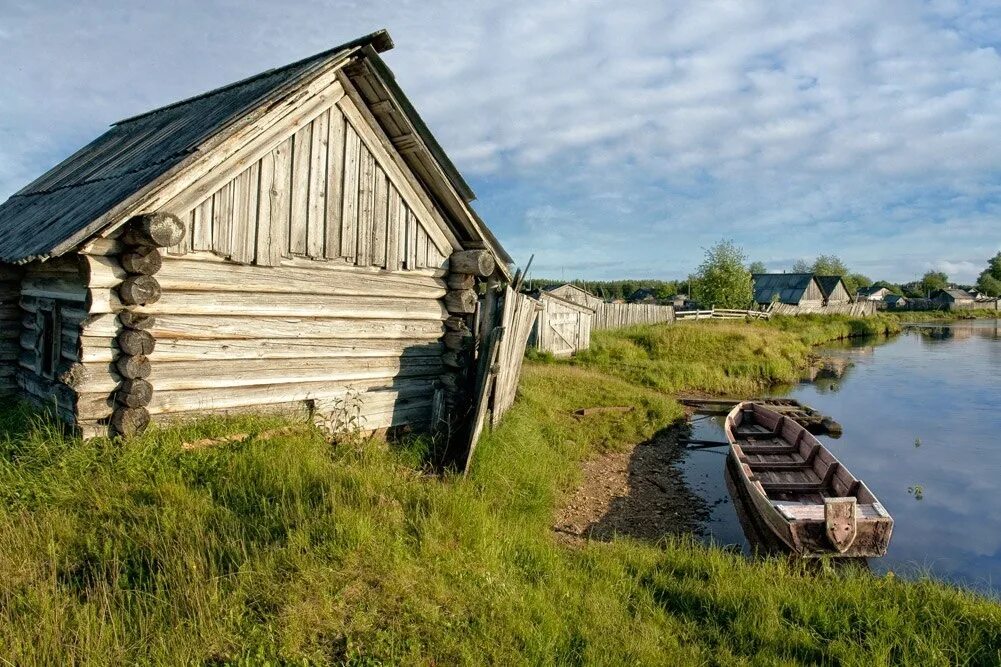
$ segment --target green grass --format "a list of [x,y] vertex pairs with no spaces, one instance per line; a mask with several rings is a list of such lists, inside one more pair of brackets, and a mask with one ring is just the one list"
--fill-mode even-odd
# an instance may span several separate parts
[[[499,428],[482,438],[469,479],[431,476],[420,465],[430,443],[418,438],[397,444],[346,442],[332,446],[312,428],[186,453],[179,446],[196,438],[239,432],[261,433],[282,422],[268,419],[215,420],[157,431],[124,443],[77,441],[18,407],[0,412],[0,657],[12,664],[381,664],[690,664],[997,665],[1001,659],[1001,604],[929,580],[910,582],[848,570],[811,572],[783,561],[750,562],[739,556],[680,540],[657,545],[626,540],[566,547],[550,531],[554,507],[579,484],[579,461],[600,452],[627,447],[682,417],[680,409],[659,387],[641,386],[584,364],[528,362],[518,402]],[[771,361],[777,369],[794,364],[809,347],[791,345],[796,334],[776,323],[750,326],[744,339],[734,325],[687,330],[678,341],[654,330],[625,332],[621,355],[647,349],[707,351],[731,366],[730,382],[746,371],[757,380],[775,373],[746,365],[757,345],[782,340],[791,348]],[[574,408],[634,404],[634,412],[572,417]],[[600,336],[601,344],[614,351],[613,336]]]
[[1001,312],[995,310],[979,309],[943,311],[912,311],[890,312],[884,313],[882,317],[895,319],[901,322],[915,322],[948,321],[979,319],[996,319],[1001,318]]
[[572,363],[598,369],[637,384],[666,392],[697,391],[721,394],[750,394],[772,385],[796,382],[810,359],[812,346],[850,337],[896,333],[901,326],[894,318],[878,317],[861,319],[842,316],[813,316],[779,317],[768,321],[738,322],[716,320],[680,323],[673,326],[640,326],[622,330],[593,332],[590,350],[577,354]]

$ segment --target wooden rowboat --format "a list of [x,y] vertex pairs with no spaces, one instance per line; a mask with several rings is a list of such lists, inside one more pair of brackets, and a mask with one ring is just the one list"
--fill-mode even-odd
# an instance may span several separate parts
[[741,402],[727,415],[725,427],[730,446],[729,461],[736,483],[743,488],[750,502],[748,509],[794,553],[806,557],[828,555],[850,557],[875,557],[885,555],[892,531],[893,520],[866,485],[855,477],[811,433],[792,419],[753,402]]

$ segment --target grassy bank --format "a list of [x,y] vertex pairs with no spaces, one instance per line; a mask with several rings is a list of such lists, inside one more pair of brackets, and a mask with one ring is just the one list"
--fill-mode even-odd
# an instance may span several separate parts
[[884,335],[900,331],[902,324],[894,317],[851,318],[844,316],[780,316],[769,321],[737,322],[718,320],[680,323],[669,327],[644,326],[621,330],[593,332],[590,350],[579,354],[572,362],[664,392],[698,391],[722,394],[749,394],[772,385],[795,382],[809,361],[812,348],[823,343],[857,336]]
[[[644,386],[604,373],[603,360],[648,349],[648,359],[691,345],[690,364],[702,349],[730,369],[723,376],[695,366],[670,382],[707,388],[748,376],[759,382],[809,352],[798,334],[778,324],[749,326],[746,340],[731,325],[687,331],[677,340],[652,329],[599,338],[598,356],[586,364],[527,363],[518,403],[498,429],[483,438],[469,479],[423,475],[419,462],[429,443],[416,439],[390,447],[377,442],[329,444],[311,428],[185,454],[179,443],[208,435],[268,430],[270,420],[214,421],[152,433],[127,443],[79,443],[14,409],[0,416],[0,654],[12,664],[119,663],[303,664],[312,662],[454,664],[997,664],[1001,657],[1001,605],[931,581],[907,582],[850,571],[815,575],[783,562],[751,563],[736,555],[681,541],[655,545],[623,540],[567,548],[553,539],[550,528],[554,505],[578,483],[579,461],[597,452],[635,443],[682,416],[678,407],[654,382]],[[758,346],[778,341],[789,347],[764,371],[749,362]],[[572,417],[574,408],[634,404],[634,412]]]
[[931,321],[942,322],[979,319],[996,319],[1001,318],[1001,312],[994,310],[974,309],[972,310],[940,311],[908,311],[885,313],[883,317],[893,318],[901,322],[927,322]]

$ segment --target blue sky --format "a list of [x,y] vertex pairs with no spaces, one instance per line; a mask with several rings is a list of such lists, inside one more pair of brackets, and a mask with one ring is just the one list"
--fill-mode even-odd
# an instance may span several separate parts
[[599,278],[682,277],[699,264],[703,249],[723,237],[735,239],[750,256],[778,270],[821,253],[833,253],[871,277],[906,281],[933,267],[970,282],[1001,245],[1001,12],[996,3],[899,0],[825,3],[742,0],[723,2],[563,2],[510,0],[500,3],[417,1],[316,2],[174,1],[169,3],[42,0],[0,2],[0,197],[6,197],[103,131],[116,120],[324,49],[380,27],[389,28],[397,47],[384,55],[402,85],[478,195],[477,208],[521,265],[535,252],[534,275]]

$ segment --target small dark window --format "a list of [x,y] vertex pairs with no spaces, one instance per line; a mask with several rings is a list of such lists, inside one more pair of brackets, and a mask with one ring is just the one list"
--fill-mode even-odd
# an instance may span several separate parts
[[60,344],[61,324],[58,309],[52,302],[41,302],[36,313],[36,323],[38,340],[36,365],[37,371],[41,376],[51,379],[55,377],[61,352]]

